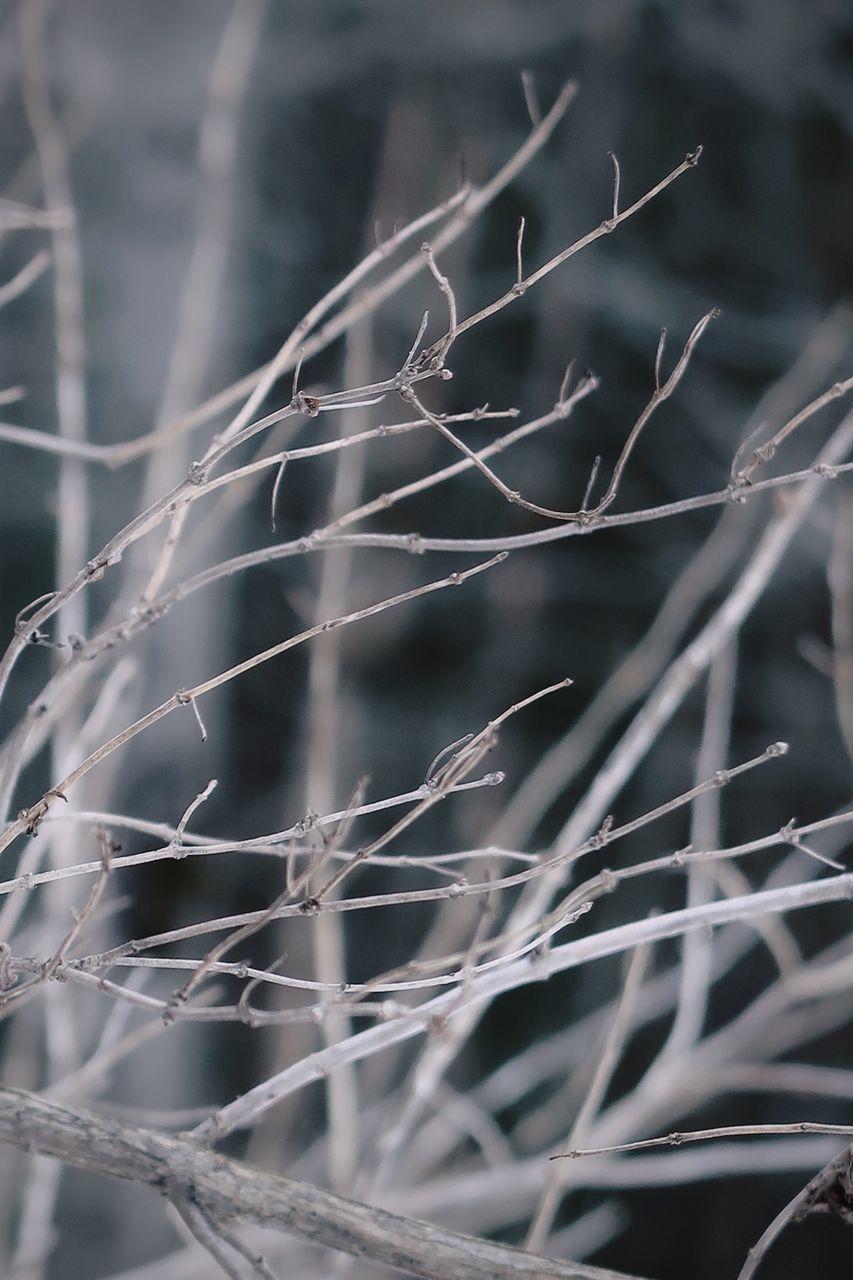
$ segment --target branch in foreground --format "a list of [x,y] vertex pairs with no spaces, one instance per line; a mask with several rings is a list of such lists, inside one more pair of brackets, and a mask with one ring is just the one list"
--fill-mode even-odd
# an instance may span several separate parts
[[190,1140],[136,1128],[89,1112],[68,1110],[25,1091],[0,1088],[0,1140],[109,1176],[146,1184],[172,1199],[183,1198],[217,1221],[243,1221],[296,1234],[320,1245],[382,1263],[428,1280],[576,1280],[632,1280],[622,1272],[531,1255],[507,1246],[468,1236],[351,1201],[311,1185],[259,1171],[207,1151]]
[[849,1225],[853,1219],[853,1147],[848,1147],[831,1161],[785,1206],[764,1231],[755,1246],[750,1250],[746,1261],[738,1276],[738,1280],[750,1280],[770,1247],[789,1223],[799,1221],[813,1213],[822,1212],[835,1212]]

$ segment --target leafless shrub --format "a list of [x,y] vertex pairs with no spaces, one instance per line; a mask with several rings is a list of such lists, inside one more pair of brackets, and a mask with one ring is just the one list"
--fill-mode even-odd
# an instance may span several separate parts
[[[265,11],[256,0],[235,5],[214,60],[200,148],[204,197],[161,414],[153,430],[116,444],[88,439],[82,257],[63,132],[48,91],[42,3],[22,6],[23,81],[46,207],[10,199],[0,205],[1,231],[44,241],[0,290],[11,310],[49,270],[56,326],[56,429],[0,424],[0,443],[57,456],[55,589],[21,607],[0,667],[9,726],[0,758],[4,819],[0,922],[2,1245],[7,1276],[46,1276],[55,1244],[73,1231],[59,1199],[68,1166],[153,1187],[167,1199],[184,1242],[168,1241],[154,1197],[141,1212],[167,1253],[124,1277],[230,1276],[384,1275],[384,1267],[427,1277],[616,1276],[579,1260],[627,1229],[613,1192],[772,1169],[821,1172],[763,1234],[740,1272],[747,1278],[791,1217],[827,1208],[851,1216],[849,1125],[810,1120],[810,1100],[848,1097],[850,1073],[810,1062],[808,1042],[850,1022],[853,963],[843,928],[805,954],[788,917],[851,897],[853,879],[839,859],[853,810],[798,825],[784,811],[757,836],[723,836],[722,795],[787,752],[781,741],[740,762],[730,760],[739,634],[801,531],[843,486],[853,442],[853,417],[842,413],[853,379],[835,376],[839,315],[830,319],[747,432],[726,484],[652,508],[620,510],[620,486],[659,406],[679,395],[716,312],[699,315],[674,352],[651,341],[647,401],[616,452],[555,509],[513,480],[512,446],[582,413],[599,380],[573,366],[554,372],[555,404],[537,417],[485,402],[453,415],[436,407],[441,386],[466,358],[464,338],[657,199],[673,200],[701,156],[698,147],[636,199],[614,156],[612,202],[599,224],[538,267],[526,261],[524,220],[507,252],[507,288],[471,312],[443,255],[548,142],[575,95],[570,83],[546,110],[526,77],[530,137],[491,179],[459,190],[384,239],[295,326],[268,363],[203,403],[200,388],[227,248],[239,118]],[[569,704],[572,671],[512,702],[495,682],[480,723],[466,723],[429,764],[432,718],[424,707],[424,771],[399,795],[349,768],[343,636],[385,624],[385,642],[405,643],[394,620],[442,607],[445,627],[459,596],[547,546],[709,509],[721,511],[717,528],[676,579],[648,631],[583,711]],[[282,656],[305,645],[302,806],[279,830],[258,834],[249,812],[217,829],[204,820],[216,793],[201,755],[232,730],[216,691],[262,668],[269,700],[282,697]],[[195,604],[219,584],[218,602],[250,570],[312,563],[302,625],[234,661]],[[520,1024],[511,1056],[477,1070],[478,1032],[500,1001],[612,956],[625,959],[622,988],[588,983],[585,1012],[537,1036]],[[617,808],[620,794],[695,690],[706,694],[693,786],[632,816]],[[388,523],[406,499],[435,492],[439,518],[444,484],[466,473],[529,522],[497,535],[415,532]],[[543,697],[559,702],[565,733],[521,779],[498,770],[505,725]],[[835,649],[828,659],[849,747],[849,510],[841,503],[830,567]],[[134,811],[126,760],[191,758],[198,789],[152,819]],[[369,497],[366,457],[416,433],[441,437],[449,456],[437,470],[412,465],[394,488]],[[407,288],[430,305],[391,372],[376,372],[372,317]],[[672,1131],[705,1108],[760,1089],[788,1099],[785,1121]],[[140,508],[94,550],[100,476],[142,463]],[[330,458],[326,524],[278,536],[304,464]],[[145,875],[159,869],[158,889],[186,883],[185,867],[200,868],[180,910],[163,900],[143,937],[126,929]],[[771,975],[724,1019],[709,1013],[715,992],[756,953]],[[628,839],[676,816],[690,820],[690,844],[637,860]],[[237,553],[228,524],[262,492],[273,530],[263,545]],[[594,778],[545,847],[533,844],[540,822],[591,761]],[[408,844],[413,826],[440,808],[462,814],[447,844],[428,852]],[[835,427],[804,465],[785,467],[785,445],[826,409]],[[343,390],[311,384],[311,360],[339,339],[345,343]],[[361,575],[359,555],[394,551],[407,568]],[[683,906],[646,909],[672,872],[684,886]],[[465,806],[479,799],[485,826],[479,845],[462,839]],[[265,901],[235,911],[235,885],[254,878]],[[663,1023],[652,1053],[627,1055],[631,1042]],[[126,1230],[122,1199],[105,1198],[112,1232]],[[495,424],[491,444],[468,444],[469,423]],[[230,1135],[242,1135],[241,1161],[213,1154]],[[597,1190],[599,1206],[580,1214],[571,1193]],[[215,1054],[233,1055],[225,1077],[210,1069]],[[21,677],[34,655],[41,686]]]

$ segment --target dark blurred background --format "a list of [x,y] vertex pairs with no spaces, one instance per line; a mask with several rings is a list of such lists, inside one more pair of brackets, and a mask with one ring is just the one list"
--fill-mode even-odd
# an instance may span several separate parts
[[[651,393],[659,329],[668,331],[667,369],[702,313],[720,307],[677,396],[656,415],[637,448],[613,509],[628,511],[723,487],[746,429],[775,426],[850,368],[853,276],[853,18],[849,4],[784,0],[462,0],[399,4],[384,0],[269,3],[242,110],[237,178],[224,211],[228,247],[210,319],[213,334],[188,403],[170,402],[168,419],[270,358],[296,321],[375,241],[453,192],[461,174],[480,184],[518,147],[531,127],[520,74],[530,72],[543,112],[569,78],[580,92],[548,146],[441,262],[467,315],[513,282],[518,219],[525,217],[524,261],[529,270],[609,216],[613,151],[620,161],[625,206],[702,144],[702,162],[624,226],[578,256],[531,293],[457,343],[450,360],[454,381],[426,388],[430,407],[454,413],[485,402],[533,417],[552,407],[568,359],[600,376],[601,387],[573,416],[501,459],[497,470],[532,501],[576,508],[597,454],[607,477],[627,432]],[[567,730],[656,616],[666,591],[718,522],[717,509],[518,553],[461,592],[344,634],[334,794],[342,807],[362,770],[378,796],[417,787],[434,752],[538,687],[570,674],[573,691],[538,705],[508,728],[498,752],[509,798],[540,756]],[[52,94],[67,137],[84,253],[91,439],[109,443],[133,438],[160,421],[180,299],[202,196],[196,152],[211,63],[232,6],[215,0],[80,1],[54,7],[48,29]],[[831,610],[825,575],[841,482],[818,507],[741,635],[732,761],[787,739],[791,753],[726,797],[725,836],[744,840],[849,803],[852,776],[830,676]],[[214,773],[221,785],[205,810],[205,828],[237,837],[280,827],[304,813],[306,660],[300,652],[229,687],[211,705],[204,756],[189,723],[125,754],[115,805],[170,821]],[[245,574],[141,640],[141,708],[312,621],[319,563],[306,556]],[[596,1260],[663,1280],[731,1276],[757,1234],[798,1185],[796,1175],[741,1187],[736,1180],[624,1197],[636,1226]],[[0,442],[0,615],[6,636],[21,605],[51,587],[55,459]],[[25,383],[30,393],[6,420],[53,429],[50,281],[45,276],[26,298],[0,314],[2,385]],[[483,537],[542,527],[473,474],[371,521],[370,528]],[[16,3],[0,8],[0,166],[7,195],[37,204],[41,198],[20,91]],[[646,810],[691,785],[704,698],[697,689],[617,801],[620,820]],[[423,275],[381,311],[369,331],[370,380],[392,375],[410,345],[425,306],[444,316],[435,285]],[[148,877],[128,913],[127,937],[177,922],[213,889],[200,863]],[[365,602],[468,563],[464,557],[355,552],[350,600]],[[216,530],[198,516],[182,577],[198,563],[271,541],[268,485]],[[850,1241],[828,1221],[793,1231],[767,1277],[848,1276]],[[434,433],[387,442],[369,454],[362,492],[368,498],[456,458]],[[327,522],[330,466],[294,464],[281,493],[278,537],[295,537]],[[480,841],[498,817],[491,791],[456,809],[442,808],[409,835],[412,852]],[[135,512],[145,485],[139,466],[94,478],[92,549]],[[558,832],[626,722],[624,716],[570,787],[559,793],[527,838],[536,849]],[[512,1052],[512,1037],[496,1015],[460,1069],[459,1084]],[[838,415],[817,417],[773,465],[784,472],[809,463]],[[304,368],[307,390],[343,387],[347,372],[340,342]],[[620,856],[638,858],[687,843],[686,817],[634,839]],[[775,501],[768,496],[738,512],[732,564],[741,563]],[[273,882],[226,874],[231,911],[268,901]],[[10,709],[19,715],[48,667],[38,652],[23,663]],[[682,903],[676,880],[641,889],[635,912]],[[4,280],[27,260],[36,232],[0,243]],[[813,357],[790,393],[755,406],[812,344]],[[702,1124],[760,1117],[749,1101],[701,1117]],[[852,1043],[846,1032],[816,1055],[845,1066]],[[46,784],[46,764],[36,761],[15,808]],[[242,1062],[227,1062],[215,1097],[244,1082]],[[798,921],[804,947],[814,949],[828,921]],[[731,586],[729,573],[704,602],[689,635]],[[464,429],[469,445],[485,444],[496,428],[487,423]],[[176,469],[179,476],[213,431],[206,426]],[[548,1029],[545,1001],[524,1034]],[[367,424],[406,417],[386,403]],[[150,649],[170,656],[168,668],[144,660]],[[375,945],[353,922],[353,945]],[[290,398],[287,380],[270,407]],[[108,601],[94,592],[95,618]]]

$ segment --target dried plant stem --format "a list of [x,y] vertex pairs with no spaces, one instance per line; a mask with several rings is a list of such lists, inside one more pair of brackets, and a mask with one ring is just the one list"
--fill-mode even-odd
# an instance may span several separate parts
[[[576,847],[602,820],[611,802],[656,737],[678,708],[689,690],[719,651],[733,636],[757,600],[817,497],[820,481],[815,477],[800,488],[787,510],[769,524],[753,556],[727,598],[699,634],[673,663],[599,772],[589,792],[558,836],[554,847],[557,852]],[[844,457],[853,444],[853,417],[848,417],[837,430],[821,455],[822,464],[832,465]],[[535,894],[520,910],[536,914],[547,888],[544,884],[538,885]]]
[[0,1136],[5,1140],[107,1176],[140,1182],[168,1195],[188,1197],[205,1218],[217,1223],[238,1220],[277,1229],[432,1280],[587,1280],[627,1280],[621,1273],[582,1264],[540,1258],[490,1241],[469,1237],[340,1198],[320,1188],[262,1172],[205,1151],[196,1143],[119,1123],[85,1111],[71,1111],[20,1090],[0,1089]]
[[780,445],[802,425],[828,404],[846,394],[853,385],[853,378],[835,382],[829,390],[808,405],[781,427],[766,444],[755,450],[749,461],[734,475],[734,484],[739,485],[751,484],[751,477],[757,468],[774,457]]
[[[340,782],[342,754],[345,749],[338,710],[345,678],[341,657],[341,635],[333,633],[320,639],[311,650],[309,670],[309,718],[305,797],[307,810],[324,812],[332,808]],[[358,1082],[355,1069],[349,1066],[326,1081],[328,1116],[328,1176],[331,1189],[344,1193],[351,1191],[361,1140],[361,1114]],[[314,971],[318,982],[329,988],[345,986],[349,977],[344,916],[329,913],[318,919],[312,937]],[[351,550],[323,557],[315,615],[318,619],[345,611],[352,564]],[[359,501],[363,486],[365,463],[363,451],[339,452],[327,513],[332,519]],[[367,382],[374,355],[371,323],[367,319],[348,333],[345,364],[346,383],[350,385]],[[324,1044],[330,1045],[347,1038],[354,1028],[345,1016],[323,1018],[321,1029]],[[356,417],[346,419],[351,432],[367,425],[366,410],[355,410]],[[331,843],[338,846],[352,822],[349,816],[341,821]],[[355,739],[356,725],[346,724],[350,743]],[[350,809],[364,798],[359,793],[351,800]],[[362,783],[356,783],[358,793],[364,790]]]
[[[592,786],[552,846],[556,856],[578,849],[604,819],[610,803],[681,703],[688,692],[722,646],[728,642],[761,594],[790,542],[817,497],[819,481],[816,476],[802,486],[786,512],[771,523],[752,558],[725,602],[669,669],[596,776]],[[510,935],[525,929],[544,915],[555,892],[564,883],[568,868],[563,866],[529,884],[508,918],[507,931]],[[846,418],[821,454],[820,464],[831,467],[841,461],[853,444],[853,417]],[[436,1079],[447,1067],[465,1039],[458,1030],[454,1040],[432,1049],[430,1056],[442,1059],[430,1072]],[[466,1035],[470,1035],[481,1017],[485,1004],[468,1011]]]
[[[783,744],[774,744],[760,756],[704,782],[683,795],[618,827],[608,828],[568,854],[550,860],[526,859],[530,864],[525,870],[482,881],[461,880],[436,888],[363,895],[348,900],[327,894],[277,907],[271,918],[268,909],[215,919],[135,940],[86,961],[89,968],[105,968],[127,955],[214,932],[239,928],[272,918],[282,919],[292,916],[371,909],[388,906],[461,899],[526,884],[641,829],[690,802],[709,789],[725,785],[734,776],[783,754]],[[853,821],[853,811],[798,829],[789,824],[774,834],[730,849],[681,851],[612,871],[607,869],[579,885],[552,916],[540,919],[571,924],[573,914],[602,895],[612,892],[620,882],[653,873],[747,854],[761,849],[785,844],[798,846],[802,835]],[[414,794],[358,809],[342,817],[352,817],[361,812],[375,812],[391,803],[414,801],[418,805],[402,822],[407,826],[442,797],[465,787],[457,773],[443,779],[442,790],[428,786]],[[192,850],[185,848],[178,852],[172,844],[166,849],[115,859],[114,868],[129,867],[168,857],[186,857]],[[23,877],[0,886],[5,893],[17,888],[32,889],[57,877],[48,872],[28,880]],[[208,846],[194,851],[199,855],[259,847],[256,841]],[[265,838],[278,845],[299,833],[296,827]],[[403,828],[397,822],[373,844],[387,844]],[[366,862],[364,851],[346,856],[343,867]],[[424,859],[394,861],[390,865],[425,866]],[[400,984],[407,990],[434,984],[434,980]],[[79,874],[91,873],[99,864],[91,863],[76,868]],[[486,775],[479,785],[494,785],[495,775]],[[512,935],[516,938],[529,936],[529,926]],[[380,861],[371,845],[369,860]],[[332,816],[316,820],[318,825],[332,821]],[[467,861],[472,855],[466,852],[457,858]]]
[[358,1061],[429,1030],[436,1015],[444,1015],[451,1008],[455,1019],[474,1009],[481,1012],[486,1003],[502,993],[606,956],[615,955],[646,943],[682,936],[684,932],[845,899],[853,896],[853,875],[845,874],[810,884],[799,884],[783,889],[763,891],[689,910],[676,911],[608,930],[552,948],[546,954],[516,961],[481,975],[461,1002],[456,992],[440,995],[390,1023],[357,1033],[344,1044],[315,1053],[267,1080],[223,1108],[192,1132],[196,1138],[213,1141],[236,1129],[255,1123],[259,1116],[294,1091],[317,1079],[318,1075],[344,1061]]
[[[49,10],[46,0],[26,0],[20,10],[23,99],[33,138],[45,200],[52,213],[53,301],[56,357],[54,387],[57,430],[60,438],[83,443],[88,433],[82,254],[70,181],[65,140],[52,105],[46,51],[46,28]],[[87,557],[91,514],[88,480],[83,462],[66,456],[60,463],[56,497],[55,580],[58,586],[68,581]],[[51,1226],[62,1169],[34,1159],[21,1198],[21,1222],[12,1262],[13,1270],[25,1262],[30,1280],[42,1280],[51,1248]],[[48,1079],[56,1079],[79,1064],[80,1044],[79,1030],[68,1002],[58,999],[52,984],[47,989],[45,1032],[46,1068]],[[56,725],[51,740],[51,769],[55,775],[64,773],[78,757],[77,737],[82,724],[78,708]],[[83,636],[88,626],[88,602],[80,595],[64,600],[57,621],[66,636]],[[47,937],[63,926],[70,903],[62,891],[51,901],[41,905]],[[51,855],[57,866],[75,860],[68,829],[51,833]],[[29,279],[37,274],[30,263]],[[11,288],[21,284],[20,275]]]
[[[636,1002],[646,971],[650,954],[648,947],[639,950],[631,957],[616,1012],[601,1049],[589,1087],[572,1125],[566,1145],[572,1148],[588,1129],[603,1102],[630,1031],[635,1011]],[[526,1241],[526,1249],[541,1251],[548,1238],[568,1180],[560,1174],[561,1165],[550,1178],[531,1222]]]
[[[498,491],[509,502],[535,514],[561,522],[582,523],[601,516],[615,499],[621,479],[639,435],[657,408],[673,394],[685,372],[693,352],[708,325],[719,313],[715,310],[705,315],[695,326],[669,379],[662,385],[658,384],[649,402],[634,424],[621,450],[604,494],[597,504],[588,509],[584,505],[577,511],[557,510],[531,502],[505,484],[485,462],[481,454],[471,449],[439,418],[429,412],[412,387],[405,387],[402,393],[405,399],[414,406],[420,415],[427,418],[439,433],[464,455]],[[442,366],[450,343],[466,326],[455,323],[455,306],[452,310],[453,321],[444,341],[447,345],[435,348],[434,359]],[[485,317],[485,311],[472,318],[467,327]],[[445,277],[440,277],[448,288]]]
[[197,1240],[226,1275],[232,1280],[275,1280],[274,1274],[263,1258],[251,1255],[235,1233],[221,1220],[215,1220],[212,1215],[198,1206],[191,1193],[176,1193],[170,1197],[170,1203],[193,1239]]
[[[34,282],[52,271],[56,421],[0,425],[0,441],[56,458],[55,586],[18,610],[0,668],[6,739],[0,750],[0,1006],[6,1084],[0,1093],[0,1266],[23,1280],[46,1280],[53,1242],[68,1221],[62,1184],[69,1166],[153,1189],[186,1243],[132,1273],[135,1280],[203,1280],[213,1268],[236,1280],[308,1279],[390,1270],[436,1280],[632,1280],[615,1272],[539,1254],[597,1248],[628,1226],[612,1190],[825,1166],[762,1234],[740,1273],[749,1280],[789,1220],[830,1209],[853,1222],[852,1127],[842,1109],[853,1071],[810,1065],[809,1043],[842,1033],[853,1018],[853,963],[843,921],[853,890],[847,856],[853,808],[755,819],[745,841],[726,807],[784,791],[801,735],[789,712],[757,754],[736,714],[739,634],[805,530],[820,555],[829,543],[824,483],[853,474],[849,308],[838,307],[749,418],[723,487],[613,515],[644,432],[661,405],[691,391],[711,403],[702,338],[717,310],[707,310],[672,353],[658,321],[648,339],[649,385],[613,449],[568,479],[569,500],[541,506],[510,477],[536,462],[545,429],[567,422],[599,384],[571,358],[550,408],[490,408],[489,387],[452,401],[466,334],[488,323],[658,198],[699,162],[701,147],[631,203],[628,168],[609,152],[613,184],[589,231],[532,269],[543,209],[521,192],[525,214],[503,230],[505,277],[485,294],[479,266],[448,251],[551,137],[576,92],[568,83],[543,115],[531,74],[521,81],[532,127],[525,141],[483,187],[468,186],[379,239],[398,212],[423,107],[401,96],[369,220],[375,235],[352,270],[267,343],[274,358],[199,405],[226,322],[238,326],[244,300],[230,287],[252,140],[240,121],[255,92],[267,0],[231,0],[222,12],[198,134],[196,223],[152,431],[116,444],[88,439],[81,243],[69,175],[69,131],[52,106],[45,37],[50,0],[21,0],[23,97],[36,148],[28,176],[0,199],[0,230],[47,244],[0,284],[0,306],[44,301]],[[663,526],[648,533],[667,559],[666,593],[647,632],[603,682],[597,630],[571,639],[580,687],[551,711],[563,740],[530,763],[548,719],[522,739],[508,719],[573,682],[548,673],[517,686],[514,649],[553,655],[547,581],[556,561],[561,583],[596,570],[595,550],[555,544],[699,513],[722,507],[716,531],[688,561]],[[852,523],[841,483],[828,574],[834,650],[811,641],[814,686],[834,678],[839,725],[853,755]],[[258,718],[232,742],[234,682],[302,645]],[[516,1019],[516,1043],[498,1067],[486,1030],[528,998],[563,1001],[541,1038]],[[762,465],[824,410],[833,433],[802,469],[768,476]],[[772,1123],[700,1128],[711,1108],[749,1090],[774,1095]],[[478,613],[443,607],[430,623],[427,599],[495,567],[514,551],[528,553],[473,587]],[[468,719],[476,687],[497,674],[510,692],[488,697],[502,712]],[[13,417],[39,382],[12,370],[0,389]],[[244,1045],[239,1094],[206,1065]],[[697,759],[684,763],[683,724],[696,710],[706,702]],[[815,953],[798,913],[824,907],[829,939]],[[598,1208],[563,1230],[578,1189],[599,1189]],[[373,313],[418,275],[426,298],[403,299],[374,327]],[[223,624],[225,587],[260,593],[253,599]],[[702,429],[725,436],[725,382]],[[419,727],[441,683],[440,728],[418,740]],[[255,502],[272,511],[257,543],[244,538]],[[476,501],[452,505],[441,485],[461,477]],[[453,555],[425,575],[399,556]],[[245,1132],[243,1164],[211,1150]],[[342,364],[308,362],[344,335]],[[504,657],[472,652],[479,624]],[[517,351],[537,397],[539,357]],[[373,619],[367,650],[343,627]],[[270,633],[283,602],[299,624]],[[155,1197],[135,1225],[139,1235],[157,1220]],[[636,298],[618,307],[636,334]],[[380,697],[362,724],[365,684]],[[403,503],[412,498],[420,513],[407,531]],[[641,768],[664,780],[651,797]],[[115,1265],[131,1266],[132,1233]],[[140,462],[138,474],[102,475]]]
[[[705,1019],[713,972],[711,949],[708,939],[692,933],[685,938],[678,1003],[669,1036],[658,1057],[659,1063],[677,1057],[699,1040]],[[728,755],[736,675],[736,646],[733,640],[720,649],[710,665],[706,699],[705,723],[696,768],[697,780],[722,767]],[[691,828],[691,844],[694,849],[709,849],[720,844],[720,791],[706,793],[694,801]],[[713,896],[711,879],[702,863],[690,865],[688,873],[687,906],[696,906],[711,900]]]
[[[232,4],[211,68],[198,145],[201,188],[196,236],[181,294],[178,322],[158,420],[161,426],[187,410],[200,396],[203,376],[212,353],[229,245],[229,234],[238,187],[237,179],[240,111],[248,89],[268,0],[237,0]],[[179,480],[186,467],[186,454],[181,441],[174,439],[169,449],[155,450],[150,457],[141,499],[142,508],[147,508]],[[159,554],[152,549],[148,580],[141,594],[144,602],[157,596],[167,575],[189,511],[182,505],[173,514]]]
[[829,1124],[807,1121],[779,1124],[763,1124],[728,1126],[685,1132],[675,1132],[658,1138],[648,1139],[607,1147],[571,1150],[553,1159],[576,1158],[609,1154],[618,1154],[664,1146],[680,1146],[686,1143],[733,1137],[754,1137],[772,1135],[821,1134],[843,1136],[853,1136],[853,1126]]
[[[475,326],[504,308],[576,254],[598,239],[611,233],[621,224],[632,217],[687,172],[698,164],[703,150],[700,146],[695,152],[688,154],[680,164],[636,201],[614,218],[607,219],[596,228],[553,257],[519,283],[515,284],[501,297],[455,325],[453,336],[454,340]],[[441,348],[446,339],[440,339],[429,354]],[[436,251],[444,246],[437,240],[432,246]]]
[[19,297],[29,289],[50,265],[52,255],[46,250],[40,250],[4,285],[0,287],[0,307],[7,305]]
[[36,830],[54,800],[62,796],[77,782],[114,751],[179,707],[191,705],[193,701],[223,685],[247,671],[327,631],[371,617],[385,610],[446,587],[460,585],[471,577],[499,563],[499,557],[462,572],[455,572],[439,580],[389,598],[377,604],[354,612],[343,617],[327,620],[252,657],[187,690],[181,690],[111,739],[82,762],[38,801],[8,826],[0,840],[0,854],[22,833]]
[[[853,471],[853,462],[828,465],[818,460],[814,465],[796,472],[758,482],[736,494],[728,488],[645,509],[591,518],[589,522],[565,523],[529,533],[491,537],[442,537],[412,533],[339,533],[322,531],[233,558],[202,573],[168,593],[155,604],[158,613],[197,589],[244,570],[306,553],[339,547],[352,547],[394,549],[417,555],[435,551],[480,554],[523,550],[555,543],[577,536],[588,536],[607,529],[625,528],[673,518],[712,507],[738,504],[762,493],[801,485],[816,479],[822,482],[834,480]],[[385,505],[382,498],[375,501],[377,511]],[[463,462],[459,467],[473,464]]]
[[762,1234],[756,1245],[751,1248],[736,1280],[751,1280],[768,1250],[785,1228],[793,1221],[797,1220],[811,1212],[835,1209],[849,1224],[851,1208],[851,1169],[853,1165],[853,1146],[849,1146],[831,1160],[809,1182],[776,1216]]
[[292,333],[286,355],[281,352],[274,360],[242,378],[179,419],[134,441],[113,447],[113,465],[122,465],[207,422],[253,392],[264,379],[268,386],[294,367],[300,352],[306,360],[323,350],[359,320],[373,313],[381,304],[407,284],[426,264],[422,254],[416,254],[379,285],[367,290],[309,337],[321,318],[406,240],[422,232],[439,218],[453,214],[443,232],[433,239],[433,249],[438,253],[455,241],[524,168],[547,142],[576,94],[577,86],[572,81],[565,86],[544,118],[536,124],[528,138],[504,166],[481,188],[471,189],[464,187],[451,198],[410,224],[381,245],[307,314]]

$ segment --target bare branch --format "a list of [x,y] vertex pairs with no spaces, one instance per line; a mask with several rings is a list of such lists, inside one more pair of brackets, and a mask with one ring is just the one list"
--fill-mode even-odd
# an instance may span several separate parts
[[826,1124],[806,1121],[781,1124],[763,1124],[728,1126],[685,1132],[675,1132],[662,1137],[642,1140],[608,1147],[571,1150],[551,1158],[554,1159],[575,1158],[608,1154],[618,1154],[664,1146],[680,1146],[686,1143],[733,1137],[757,1137],[771,1135],[820,1134],[844,1136],[853,1136],[853,1126]]
[[781,444],[802,425],[828,404],[846,395],[853,387],[853,377],[837,382],[825,392],[813,400],[774,434],[769,441],[755,450],[747,463],[734,474],[732,480],[733,485],[740,486],[753,483],[751,477],[760,465],[772,460]]
[[327,620],[269,648],[189,689],[177,692],[159,706],[133,723],[91,754],[59,783],[9,825],[0,840],[0,853],[24,831],[36,831],[55,797],[63,794],[114,751],[182,705],[191,704],[198,698],[231,681],[240,675],[329,630],[374,616],[381,612],[446,587],[460,585],[477,574],[501,562],[505,557],[500,556],[461,572],[454,572],[439,580],[389,598],[379,603],[338,618]]
[[825,1211],[837,1213],[849,1224],[853,1210],[853,1197],[851,1185],[851,1171],[853,1167],[853,1147],[849,1146],[830,1161],[780,1212],[762,1234],[758,1242],[750,1249],[747,1259],[736,1280],[751,1280],[770,1247],[782,1232],[791,1222],[800,1220],[811,1213]]
[[209,1221],[227,1223],[235,1219],[296,1234],[321,1245],[432,1280],[580,1280],[629,1280],[620,1273],[584,1264],[541,1258],[487,1240],[477,1239],[344,1199],[320,1188],[264,1172],[208,1152],[196,1142],[126,1125],[85,1111],[71,1111],[20,1090],[0,1088],[0,1138],[106,1176],[139,1182],[174,1197],[182,1193]]
[[51,261],[51,254],[46,250],[41,250],[4,285],[0,287],[0,307],[7,305],[23,294],[36,282],[49,266]]
[[[605,493],[599,502],[589,510],[585,510],[585,502],[578,511],[562,511],[541,506],[524,499],[518,491],[510,489],[483,460],[482,453],[475,453],[443,422],[426,408],[412,387],[406,386],[401,389],[403,399],[414,406],[442,435],[460,451],[509,502],[535,514],[559,521],[588,524],[590,520],[600,517],[614,500],[627,463],[642,430],[658,407],[673,394],[685,372],[694,349],[711,320],[720,314],[715,309],[707,314],[696,324],[687,341],[675,368],[663,386],[657,385],[654,394],[632,428],[620,453]],[[429,349],[432,358],[442,361],[447,348],[440,344]],[[454,337],[470,326],[464,322],[454,327]],[[656,374],[657,381],[660,350],[659,346]],[[452,341],[448,334],[442,342]]]

